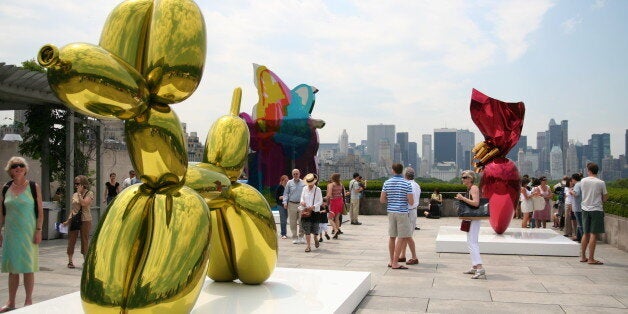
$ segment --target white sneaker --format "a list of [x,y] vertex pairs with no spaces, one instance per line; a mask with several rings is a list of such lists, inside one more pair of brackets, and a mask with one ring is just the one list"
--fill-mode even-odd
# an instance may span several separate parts
[[299,243],[302,244],[306,244],[306,239],[305,241],[304,237],[300,237],[299,239]]
[[298,238],[292,241],[294,242],[291,243],[295,244],[299,244],[300,242],[299,238]]

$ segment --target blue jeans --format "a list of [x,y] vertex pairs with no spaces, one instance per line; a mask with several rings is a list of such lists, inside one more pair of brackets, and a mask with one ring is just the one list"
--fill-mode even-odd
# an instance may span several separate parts
[[286,208],[285,208],[281,205],[277,205],[279,213],[280,219],[280,228],[281,236],[285,236],[288,234],[286,233],[288,213]]
[[577,231],[576,235],[578,241],[579,240],[581,239],[583,234],[582,223],[582,212],[574,212],[576,218],[577,226]]

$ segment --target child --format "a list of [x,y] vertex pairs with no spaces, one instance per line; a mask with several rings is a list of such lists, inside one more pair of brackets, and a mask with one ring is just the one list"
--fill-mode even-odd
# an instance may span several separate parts
[[330,236],[327,232],[328,218],[328,209],[327,202],[324,200],[322,205],[321,206],[320,210],[319,231],[319,238],[320,236],[319,242],[323,242],[323,233],[327,240],[330,240]]

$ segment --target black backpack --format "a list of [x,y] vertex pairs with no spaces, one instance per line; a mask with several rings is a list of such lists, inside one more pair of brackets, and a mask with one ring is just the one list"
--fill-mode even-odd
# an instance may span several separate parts
[[[38,217],[38,207],[37,196],[36,183],[32,181],[29,181],[30,188],[32,196],[34,200],[34,208],[36,220]],[[4,201],[6,193],[13,182],[13,180],[9,180],[3,187],[2,192],[3,203],[2,201],[2,212],[3,216],[6,216],[6,208],[4,204]]]

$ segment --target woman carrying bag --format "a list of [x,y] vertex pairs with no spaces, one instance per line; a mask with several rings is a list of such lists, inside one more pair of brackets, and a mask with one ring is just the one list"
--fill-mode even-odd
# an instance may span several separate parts
[[72,197],[71,210],[67,220],[63,224],[69,227],[67,252],[69,261],[67,267],[70,268],[74,268],[73,259],[74,249],[80,231],[81,241],[81,253],[85,256],[89,246],[89,235],[91,227],[92,218],[91,213],[91,205],[94,199],[94,193],[89,190],[90,186],[89,182],[86,176],[80,175],[74,179],[74,184],[76,191]]
[[[479,235],[481,220],[477,219],[473,220],[470,220],[470,224],[467,236],[467,242],[470,254],[472,264],[472,268],[465,272],[465,274],[473,274],[472,279],[486,278],[485,268],[483,268],[479,245]],[[462,182],[467,188],[467,197],[466,197],[459,193],[454,198],[467,204],[472,207],[479,207],[480,203],[480,192],[478,186],[474,184],[475,176],[475,172],[468,170],[462,171]]]

